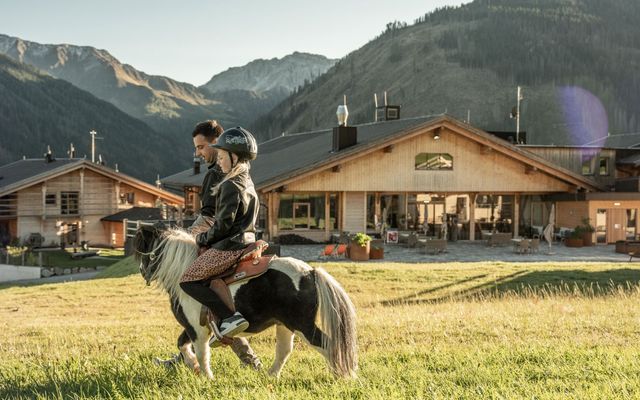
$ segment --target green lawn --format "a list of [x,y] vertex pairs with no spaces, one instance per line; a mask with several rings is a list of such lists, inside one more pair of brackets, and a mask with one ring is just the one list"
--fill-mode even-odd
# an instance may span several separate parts
[[[0,398],[82,398],[197,399],[214,398],[237,399],[446,399],[450,398],[561,399],[640,398],[640,269],[635,264],[535,263],[364,264],[350,263],[322,264],[346,287],[358,309],[360,368],[358,380],[339,380],[330,375],[321,357],[299,340],[280,380],[241,367],[236,357],[226,349],[213,352],[214,382],[193,374],[185,368],[167,369],[151,364],[152,357],[172,355],[180,329],[171,315],[166,296],[145,286],[132,259],[125,259],[103,273],[117,278],[26,287],[12,287],[0,289]],[[273,329],[251,339],[251,343],[267,366],[273,361],[274,345]]]

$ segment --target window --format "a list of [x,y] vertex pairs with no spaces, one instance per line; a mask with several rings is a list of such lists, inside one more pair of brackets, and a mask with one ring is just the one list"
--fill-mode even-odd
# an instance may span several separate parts
[[79,213],[79,192],[61,192],[60,195],[61,215],[75,215]]
[[442,153],[419,153],[415,158],[415,170],[453,170],[453,159],[450,154]]
[[599,174],[600,176],[604,176],[609,175],[608,158],[606,157],[600,157],[599,160]]
[[593,162],[594,156],[590,154],[583,154],[582,157],[582,175],[592,175],[593,173]]
[[[278,226],[280,230],[293,229],[308,229],[312,230],[319,229],[325,229],[325,196],[323,192],[322,194],[280,194],[280,201],[278,211]],[[335,216],[331,215],[329,225],[331,229],[334,225]]]
[[45,204],[48,205],[56,205],[56,202],[57,198],[56,194],[46,194],[45,197]]
[[133,205],[135,201],[135,193],[133,192],[129,192],[127,193],[121,193],[120,196],[120,203],[123,204]]

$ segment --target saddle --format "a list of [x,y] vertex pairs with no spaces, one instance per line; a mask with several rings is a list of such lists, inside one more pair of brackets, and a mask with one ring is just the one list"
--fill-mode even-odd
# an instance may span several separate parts
[[[265,273],[268,267],[269,263],[275,255],[262,256],[262,252],[268,247],[268,243],[262,240],[258,240],[245,248],[236,264],[224,272],[212,278],[209,286],[230,309],[235,312],[235,307],[228,285],[255,278]],[[207,307],[203,305],[201,309],[200,318],[200,326],[208,326],[212,323],[217,325],[219,321],[217,316]]]

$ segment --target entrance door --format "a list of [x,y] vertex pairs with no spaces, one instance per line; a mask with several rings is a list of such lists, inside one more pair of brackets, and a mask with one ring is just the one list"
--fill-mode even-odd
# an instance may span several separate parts
[[607,235],[607,243],[614,243],[619,240],[625,240],[626,238],[627,217],[625,209],[607,209],[607,221],[606,225]]

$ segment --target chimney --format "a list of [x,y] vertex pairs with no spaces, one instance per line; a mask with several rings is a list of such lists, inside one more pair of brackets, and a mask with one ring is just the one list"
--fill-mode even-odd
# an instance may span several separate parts
[[54,158],[51,150],[49,144],[47,147],[47,151],[44,155],[45,161],[46,163],[50,163],[56,159]]
[[193,174],[196,175],[200,174],[200,169],[201,161],[200,157],[197,157],[194,153],[193,164]]
[[388,105],[387,100],[387,93],[385,90],[384,95],[384,105],[379,107],[377,99],[377,94],[374,93],[375,115],[375,122],[381,121],[385,121],[394,120],[400,119],[400,106],[392,105]]
[[336,113],[338,120],[338,126],[333,128],[333,135],[332,152],[337,152],[343,149],[357,144],[357,128],[347,126],[348,110],[346,103],[346,94],[343,99],[343,105],[339,105]]

